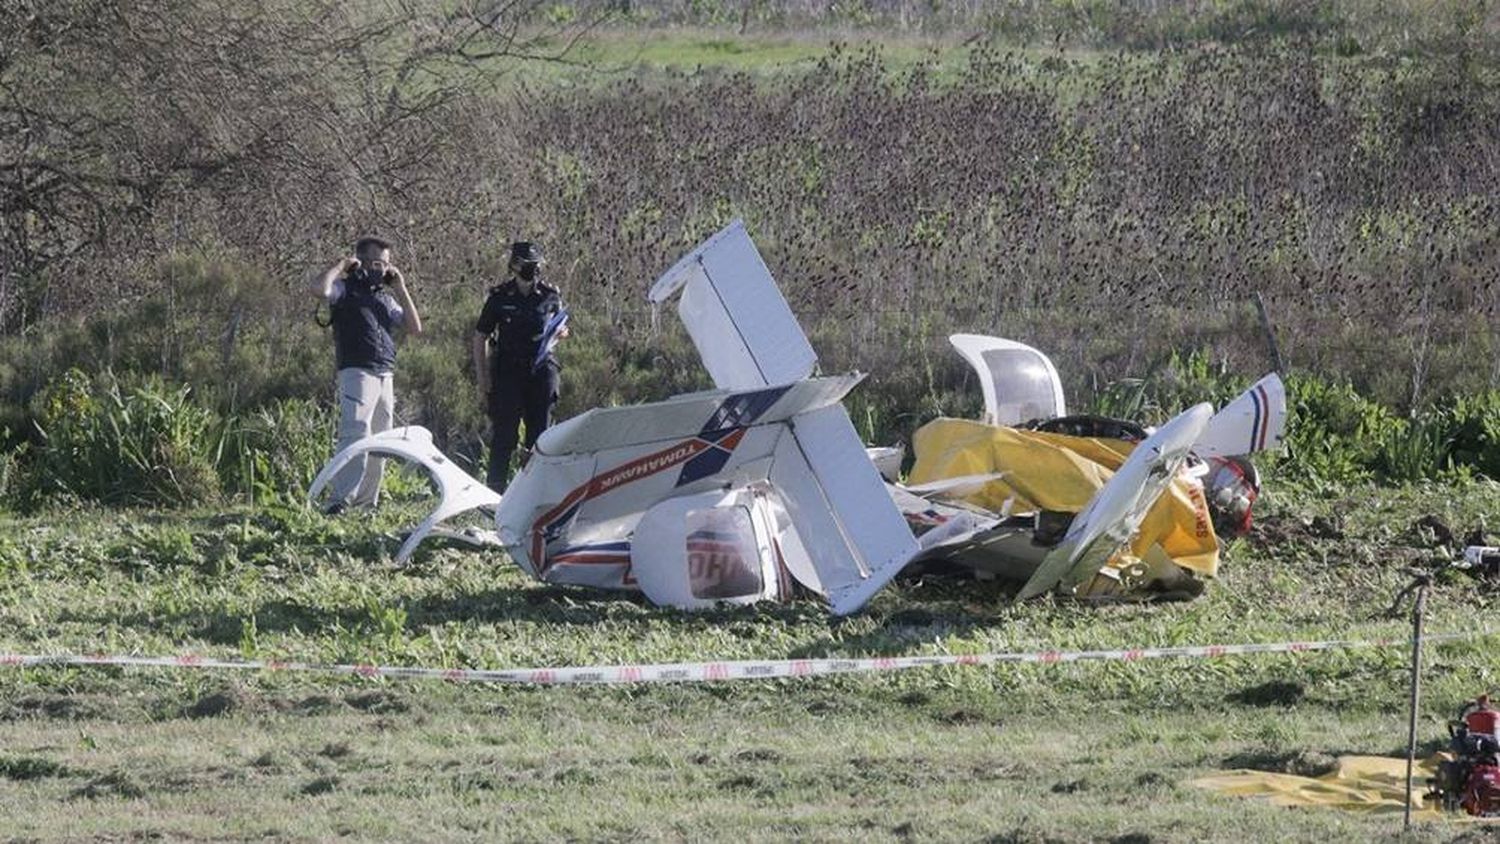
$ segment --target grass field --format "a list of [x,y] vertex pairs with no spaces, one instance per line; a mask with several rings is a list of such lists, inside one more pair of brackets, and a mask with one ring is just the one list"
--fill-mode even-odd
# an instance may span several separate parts
[[[1204,661],[919,671],[891,675],[632,688],[502,688],[355,679],[61,668],[0,670],[0,796],[9,840],[386,839],[970,839],[1013,841],[1365,840],[1397,837],[1399,817],[1283,809],[1211,795],[1186,785],[1193,776],[1231,767],[1313,771],[1343,752],[1397,754],[1404,744],[1405,653],[1376,650]],[[889,588],[859,617],[833,621],[815,601],[694,616],[650,607],[639,600],[532,584],[500,557],[432,547],[407,571],[389,566],[398,528],[419,514],[416,501],[391,506],[376,516],[330,520],[295,509],[269,508],[191,517],[115,511],[59,511],[0,524],[0,652],[132,652],[457,666],[513,667],[728,658],[946,653],[1377,636],[1406,629],[1383,613],[1405,581],[1404,566],[1443,557],[1430,530],[1412,524],[1428,514],[1462,533],[1500,510],[1500,487],[1487,481],[1394,490],[1369,486],[1331,500],[1275,489],[1254,536],[1231,547],[1223,576],[1195,603],[1147,606],[1010,605],[996,585],[933,578]],[[1437,647],[1428,664],[1421,736],[1433,748],[1452,709],[1496,680],[1493,639]],[[1491,615],[1495,587],[1452,572],[1433,594],[1430,630],[1479,629]],[[1426,823],[1412,840],[1446,840],[1474,834],[1469,826]]]
[[[173,212],[134,231],[103,224],[116,245],[141,242],[134,281],[167,297],[86,299],[95,276],[48,269],[98,312],[92,324],[61,295],[58,321],[25,322],[1,355],[0,514],[0,654],[110,653],[485,668],[995,652],[1406,636],[1404,608],[1388,611],[1415,566],[1440,567],[1475,530],[1496,542],[1500,487],[1477,453],[1456,461],[1453,443],[1493,449],[1497,378],[1491,152],[1494,62],[1477,22],[1450,39],[1389,53],[1194,46],[1122,50],[1110,40],[1037,37],[1013,44],[852,28],[803,33],[686,28],[593,30],[561,61],[505,63],[517,72],[396,134],[363,165],[303,138],[255,165],[139,205]],[[311,330],[297,278],[316,252],[375,222],[420,248],[430,338],[402,349],[402,410],[460,445],[484,431],[463,365],[487,254],[517,233],[541,232],[581,318],[569,349],[566,411],[702,386],[687,344],[660,338],[638,294],[689,243],[736,215],[749,219],[826,362],[872,372],[850,409],[867,439],[884,442],[937,413],[973,412],[971,382],[940,339],[952,329],[1015,333],[1057,356],[1075,400],[1150,370],[1170,408],[1230,374],[1258,374],[1262,340],[1243,295],[1267,287],[1297,374],[1350,377],[1398,411],[1376,408],[1331,381],[1303,392],[1305,435],[1258,507],[1256,532],[1228,546],[1221,578],[1193,603],[1149,605],[1012,604],[1000,584],[933,577],[898,581],[855,618],[832,619],[818,600],[696,615],[652,607],[639,598],[535,584],[500,556],[430,545],[404,570],[390,564],[402,530],[426,513],[407,483],[380,513],[328,519],[283,501],[326,449],[327,339]],[[1208,660],[920,670],[876,675],[672,686],[519,688],[291,674],[0,666],[0,841],[509,840],[1484,841],[1497,832],[1445,820],[1402,835],[1399,815],[1284,809],[1192,788],[1194,777],[1235,767],[1317,774],[1344,753],[1396,755],[1405,750],[1406,651],[1366,649]],[[1436,646],[1428,652],[1419,736],[1430,752],[1460,702],[1500,684],[1495,636]],[[1430,598],[1432,632],[1489,630],[1500,584],[1445,571]],[[1161,331],[1119,312],[1135,283],[1168,297]],[[162,502],[197,502],[198,509],[152,510],[79,503],[138,501],[142,478],[178,484]],[[354,171],[399,176],[395,195],[334,201]],[[1461,386],[1477,411],[1416,418],[1419,374],[1429,401]],[[120,413],[84,412],[108,378],[163,377],[143,394],[115,385]],[[1196,322],[1176,299],[1221,302],[1224,312]],[[1437,31],[1457,4],[1412,5]],[[183,95],[176,89],[133,105],[154,116]],[[92,166],[135,135],[77,151]],[[530,125],[512,137],[510,81]],[[283,102],[321,114],[319,87]],[[164,162],[198,136],[163,134]],[[1446,478],[1405,486],[1354,483],[1364,478]],[[209,95],[210,126],[237,113]],[[5,289],[45,302],[42,282]],[[223,68],[187,50],[182,67]],[[239,472],[210,462],[237,449]],[[374,124],[337,124],[332,141]],[[130,207],[111,192],[96,207]]]

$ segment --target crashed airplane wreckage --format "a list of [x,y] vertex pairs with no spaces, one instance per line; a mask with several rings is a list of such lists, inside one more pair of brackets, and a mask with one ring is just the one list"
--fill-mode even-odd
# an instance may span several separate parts
[[[1242,456],[1279,444],[1286,411],[1281,383],[1271,375],[1217,414],[1207,403],[1191,408],[1153,432],[1070,431],[1057,372],[1042,354],[1019,343],[961,334],[952,341],[979,373],[987,409],[986,421],[936,420],[915,438],[917,465],[928,481],[908,487],[894,482],[901,451],[865,448],[840,402],[864,376],[814,377],[817,357],[743,226],[738,220],[680,260],[649,289],[653,305],[678,297],[678,311],[717,389],[641,405],[593,409],[547,429],[503,497],[442,456],[422,427],[398,428],[358,441],[334,456],[308,492],[314,499],[346,464],[372,456],[404,458],[425,468],[439,491],[439,506],[409,534],[396,559],[404,562],[427,535],[443,535],[503,547],[517,565],[543,582],[640,591],[654,603],[690,609],[792,598],[796,583],[823,596],[838,616],[857,611],[910,563],[945,559],[1023,583],[1019,595],[1124,593],[1149,587],[1176,589],[1186,575],[1170,552],[1177,546],[1216,552],[1203,475],[1249,464]],[[442,527],[444,520],[474,509],[494,513],[495,533],[458,533]],[[1227,497],[1243,504],[1258,488],[1251,469],[1231,473]],[[1187,500],[1189,543],[1182,543],[1180,499]],[[1055,467],[1071,466],[1059,488]],[[1213,574],[1201,561],[1187,570]],[[1029,419],[1037,430],[1014,428]],[[1115,586],[1097,589],[1101,576]]]

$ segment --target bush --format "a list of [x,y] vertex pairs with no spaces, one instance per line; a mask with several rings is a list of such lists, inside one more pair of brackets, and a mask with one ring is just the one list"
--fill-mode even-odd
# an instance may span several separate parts
[[1362,397],[1348,382],[1336,382],[1299,374],[1287,379],[1289,417],[1283,457],[1278,461],[1276,471],[1288,479],[1322,486],[1339,485],[1369,479],[1375,470],[1377,458],[1383,447],[1403,432],[1403,423],[1387,408]]
[[1439,415],[1429,415],[1415,420],[1398,420],[1399,424],[1386,432],[1376,449],[1374,467],[1383,479],[1399,483],[1408,483],[1436,477],[1452,466],[1450,448],[1452,441],[1449,422]]
[[1493,479],[1500,479],[1500,391],[1491,390],[1477,395],[1452,398],[1440,407],[1450,430],[1448,442],[1449,454],[1453,465],[1469,467]]
[[222,442],[218,415],[192,402],[188,387],[169,388],[156,376],[133,388],[123,387],[111,374],[92,381],[79,370],[71,370],[39,396],[34,418],[42,440],[36,455],[42,494],[62,493],[100,502],[178,505],[216,501],[221,489],[215,468]]
[[335,427],[334,414],[330,403],[287,398],[232,417],[224,425],[223,447],[218,466],[221,482],[226,489],[245,496],[253,503],[299,500],[332,451],[332,433]]

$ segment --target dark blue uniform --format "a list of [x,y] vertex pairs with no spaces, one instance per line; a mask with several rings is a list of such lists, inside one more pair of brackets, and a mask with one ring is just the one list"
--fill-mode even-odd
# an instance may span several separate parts
[[559,391],[559,365],[551,351],[537,361],[546,324],[564,308],[558,288],[538,279],[528,293],[522,293],[516,281],[511,279],[490,290],[475,330],[491,340],[490,363],[491,383],[488,410],[492,425],[491,453],[486,482],[495,491],[503,491],[509,480],[509,463],[518,442],[518,425],[524,421],[526,431],[524,445],[529,450],[549,424]]

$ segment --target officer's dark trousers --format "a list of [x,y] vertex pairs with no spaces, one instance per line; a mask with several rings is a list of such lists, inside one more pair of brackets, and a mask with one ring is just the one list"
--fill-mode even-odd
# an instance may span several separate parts
[[492,362],[492,384],[488,411],[492,426],[491,452],[486,485],[498,492],[503,492],[510,478],[510,462],[518,442],[518,426],[525,421],[525,448],[532,448],[541,434],[550,424],[552,411],[558,397],[559,375],[557,366],[549,361],[533,372],[530,360],[501,360]]

